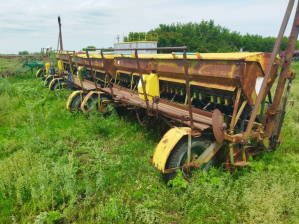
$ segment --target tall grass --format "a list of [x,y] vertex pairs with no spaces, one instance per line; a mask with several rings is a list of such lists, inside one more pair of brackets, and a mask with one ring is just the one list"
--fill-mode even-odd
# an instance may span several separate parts
[[[80,113],[71,113],[65,109],[65,103],[70,91],[62,91],[54,95],[44,88],[42,82],[29,75],[18,75],[0,80],[0,223],[103,223],[107,222],[122,223],[280,223],[297,223],[299,215],[299,166],[298,133],[299,105],[297,105],[299,95],[298,82],[294,80],[290,99],[296,100],[294,107],[288,106],[288,110],[283,128],[285,143],[272,153],[266,153],[253,159],[252,165],[230,175],[221,168],[212,170],[209,174],[202,175],[198,173],[192,183],[185,189],[170,188],[165,185],[161,173],[148,161],[161,137],[159,131],[141,127],[136,121],[118,116],[114,110],[107,118],[96,112],[87,115]],[[294,64],[295,69],[299,71],[299,64]]]

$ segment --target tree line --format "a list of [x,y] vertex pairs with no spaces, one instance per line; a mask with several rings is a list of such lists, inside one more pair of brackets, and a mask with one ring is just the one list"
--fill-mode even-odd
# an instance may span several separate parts
[[[148,32],[148,34],[158,34],[158,47],[164,47],[189,46],[189,52],[199,52],[204,53],[215,52],[219,53],[224,52],[238,52],[241,48],[245,51],[254,52],[271,52],[276,41],[276,37],[264,37],[260,35],[255,35],[249,34],[241,35],[239,32],[231,31],[227,28],[215,24],[213,20],[208,21],[202,21],[199,23],[191,23],[193,22],[184,23],[160,24],[158,28],[153,29]],[[284,36],[281,44],[280,51],[286,50],[288,39],[288,37]],[[129,39],[135,39],[140,34],[131,32],[129,34]],[[299,42],[297,42],[296,47],[298,50],[299,46]]]

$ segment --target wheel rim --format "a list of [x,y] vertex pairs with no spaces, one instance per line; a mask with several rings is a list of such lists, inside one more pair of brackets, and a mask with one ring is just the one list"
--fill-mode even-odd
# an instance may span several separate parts
[[[190,162],[192,162],[196,161],[204,151],[205,149],[202,147],[196,146],[198,147],[192,147],[191,150],[191,155]],[[192,171],[196,170],[192,167],[191,167],[187,169],[183,169],[183,171],[185,175],[187,178],[191,178],[192,176]],[[182,166],[187,163],[187,159],[188,153],[187,151],[183,156],[180,162],[180,166]],[[200,167],[200,170],[204,171],[206,166],[204,165]]]
[[97,110],[98,108],[98,100],[97,96],[96,98],[92,98],[91,96],[87,102],[87,104],[85,104],[84,109],[87,110],[91,111],[95,109]]

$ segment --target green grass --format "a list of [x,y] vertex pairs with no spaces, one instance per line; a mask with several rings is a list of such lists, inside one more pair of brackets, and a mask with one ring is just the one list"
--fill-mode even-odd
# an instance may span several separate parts
[[[268,223],[297,223],[299,218],[299,152],[298,148],[299,112],[298,98],[299,94],[299,82],[294,80],[290,99],[296,100],[294,107],[288,107],[283,130],[285,142],[277,151],[264,154],[254,158],[252,165],[230,175],[221,168],[212,170],[208,175],[197,174],[195,180],[185,188],[171,188],[165,185],[161,173],[150,163],[149,159],[161,137],[159,131],[141,127],[137,121],[124,117],[118,117],[114,110],[107,118],[97,112],[86,115],[79,113],[72,114],[65,109],[65,102],[71,91],[64,91],[54,95],[43,87],[43,83],[30,75],[20,74],[0,80],[0,223],[103,223],[107,222],[122,223]],[[292,66],[299,71],[299,62]]]
[[13,71],[15,71],[19,69],[22,65],[23,64],[21,60],[15,59],[6,59],[0,58],[0,73],[2,72],[6,72],[8,70],[12,72]]

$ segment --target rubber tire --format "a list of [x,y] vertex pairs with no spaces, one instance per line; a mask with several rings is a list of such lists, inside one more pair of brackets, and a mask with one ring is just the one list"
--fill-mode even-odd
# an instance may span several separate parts
[[58,81],[60,82],[56,81],[52,87],[52,89],[51,87],[52,91],[56,92],[57,89],[59,89],[59,83],[61,87],[62,84],[66,84],[65,83],[64,81]]
[[[188,136],[184,136],[176,145],[173,149],[169,156],[166,164],[165,169],[169,169],[178,167],[182,165],[181,163],[184,156],[186,157],[187,153],[188,143]],[[203,153],[206,148],[211,145],[212,141],[211,138],[205,136],[201,136],[197,138],[192,138],[191,147],[191,151],[196,149],[198,150],[202,150],[201,154],[202,153]],[[215,154],[210,161],[204,165],[201,169],[204,171],[208,172],[211,166],[216,165],[216,159]],[[177,175],[176,171],[171,173],[162,174],[166,183],[170,180],[174,179]]]
[[[76,109],[80,108],[81,104],[81,100],[80,95],[79,93],[78,95],[74,97],[70,105],[70,109]],[[84,99],[87,94],[82,94],[82,100]]]
[[43,69],[39,72],[38,76],[39,78],[43,78],[43,77],[45,73],[45,69]]
[[[96,95],[91,97],[87,102],[85,107],[87,107],[84,109],[93,110],[94,106],[97,108],[98,108],[98,96],[96,93]],[[105,95],[100,95],[100,102],[102,102],[104,100],[111,100],[113,99],[109,96]],[[94,102],[96,103],[93,103]]]
[[47,83],[46,83],[45,87],[48,87],[53,79],[55,78],[53,77],[49,79],[47,79]]

